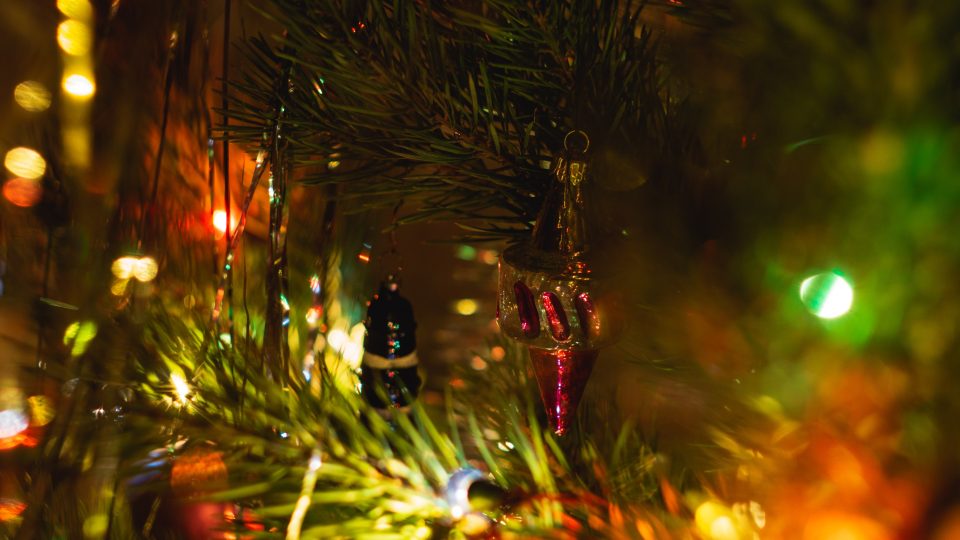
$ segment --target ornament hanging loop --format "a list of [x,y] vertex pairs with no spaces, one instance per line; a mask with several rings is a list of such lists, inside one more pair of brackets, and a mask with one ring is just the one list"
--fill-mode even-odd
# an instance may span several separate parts
[[[564,138],[563,142],[564,148],[567,152],[585,153],[589,150],[591,141],[587,133],[580,129],[576,129],[568,132]],[[581,142],[581,145],[574,146],[573,142]]]

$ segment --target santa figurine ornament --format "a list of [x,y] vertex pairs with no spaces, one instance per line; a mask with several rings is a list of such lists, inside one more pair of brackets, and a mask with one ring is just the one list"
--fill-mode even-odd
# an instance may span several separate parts
[[361,366],[361,392],[367,402],[382,413],[388,416],[392,409],[406,410],[417,398],[422,383],[418,371],[418,360],[416,350],[416,324],[411,303],[399,294],[399,280],[393,275],[389,275],[369,303],[365,324],[364,353]]

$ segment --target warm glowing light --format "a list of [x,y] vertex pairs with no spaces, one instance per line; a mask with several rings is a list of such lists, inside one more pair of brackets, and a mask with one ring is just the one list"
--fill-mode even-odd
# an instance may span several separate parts
[[30,424],[34,426],[43,426],[52,421],[55,416],[56,410],[50,399],[42,395],[28,397],[27,401],[30,413]]
[[24,208],[33,206],[39,202],[42,196],[42,189],[38,181],[21,178],[14,178],[7,181],[3,187],[3,196],[13,205]]
[[15,102],[24,109],[31,112],[39,112],[47,109],[51,103],[51,95],[44,85],[36,81],[28,81],[20,82],[15,88],[14,93]]
[[327,342],[333,350],[338,351],[342,349],[345,344],[349,341],[349,337],[347,333],[340,329],[332,329],[327,336]]
[[454,307],[456,312],[461,315],[467,316],[472,315],[478,310],[478,304],[475,300],[471,299],[461,299],[456,302]]
[[57,7],[62,13],[68,17],[78,19],[88,19],[92,17],[92,7],[89,0],[57,0]]
[[490,356],[493,360],[497,361],[501,361],[506,357],[506,352],[504,348],[500,346],[495,346],[491,348]]
[[213,215],[213,222],[214,228],[222,233],[226,233],[227,223],[227,219],[226,212],[222,210],[216,210]]
[[181,402],[185,404],[191,391],[190,387],[181,375],[175,373],[171,375],[171,382],[173,385]]
[[479,371],[481,371],[487,368],[487,362],[481,357],[477,355],[472,357],[470,363],[472,369]]
[[349,336],[351,341],[358,344],[362,345],[366,332],[366,326],[362,323],[357,323],[350,329]]
[[36,179],[40,177],[44,174],[46,167],[46,163],[43,157],[39,153],[32,149],[24,147],[17,147],[8,151],[5,156],[4,165],[14,175],[27,179]]
[[92,80],[85,76],[80,74],[72,74],[64,77],[62,87],[69,95],[80,98],[90,98],[95,92],[95,86]]
[[[225,210],[216,210],[213,214],[212,222],[215,229],[222,234],[227,232],[227,215]],[[230,229],[235,230],[237,225],[237,221],[234,215],[231,215],[230,224]]]
[[129,279],[118,279],[110,286],[110,292],[116,296],[120,296],[124,294],[129,283]]
[[20,409],[9,409],[0,412],[0,439],[8,439],[16,436],[28,428],[28,420],[25,414]]
[[69,55],[78,56],[87,54],[90,50],[92,39],[90,28],[85,24],[77,20],[70,19],[63,22],[58,26],[57,33],[57,40],[62,50]]
[[19,517],[26,508],[26,504],[20,501],[13,499],[5,498],[0,500],[0,522],[6,522],[11,521]]
[[809,311],[818,317],[825,319],[834,319],[846,314],[852,307],[854,295],[852,286],[841,276],[833,272],[827,272],[808,277],[800,285],[800,298],[807,307]]
[[695,513],[695,522],[698,529],[704,538],[711,540],[739,540],[740,537],[733,512],[723,504],[713,501],[706,501],[698,506]]
[[174,460],[170,473],[170,482],[174,490],[181,491],[201,492],[223,485],[228,475],[228,469],[222,457],[222,453],[205,448],[194,448]]
[[308,325],[313,326],[317,325],[320,320],[322,316],[322,308],[318,306],[313,306],[307,310],[306,316],[305,318]]
[[362,346],[349,340],[340,351],[342,359],[344,360],[351,369],[359,368],[364,352]]
[[154,279],[158,272],[158,266],[155,260],[151,257],[147,256],[139,259],[133,269],[133,277],[141,282],[148,282]]
[[133,276],[134,269],[138,263],[138,259],[135,257],[124,256],[119,258],[114,261],[111,267],[111,271],[115,277],[122,280],[127,279]]

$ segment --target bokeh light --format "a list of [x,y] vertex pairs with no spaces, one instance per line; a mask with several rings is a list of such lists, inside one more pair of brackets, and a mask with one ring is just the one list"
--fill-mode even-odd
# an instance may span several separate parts
[[179,401],[182,403],[186,403],[188,397],[191,391],[189,386],[185,380],[181,375],[175,373],[171,375],[171,382],[178,396]]
[[35,150],[25,147],[17,147],[8,151],[5,156],[4,165],[11,173],[19,177],[30,179],[36,179],[42,176],[46,169],[46,163],[43,157]]
[[88,19],[92,17],[93,11],[89,0],[57,0],[57,8],[67,17],[79,19]]
[[77,20],[70,19],[62,22],[58,27],[57,32],[57,40],[62,50],[69,55],[78,56],[87,54],[90,50],[92,39],[90,28],[85,24]]
[[92,80],[85,75],[74,73],[64,77],[63,82],[63,88],[67,94],[79,98],[90,98],[95,92],[95,86]]
[[215,229],[221,233],[225,233],[227,229],[227,216],[225,210],[216,210],[213,214],[212,222]]
[[25,208],[33,206],[39,202],[42,196],[42,187],[38,181],[22,178],[14,178],[7,181],[4,185],[2,190],[4,198],[12,204],[16,206]]
[[71,355],[75,357],[83,355],[89,344],[97,334],[98,328],[95,322],[89,320],[81,322],[77,321],[68,326],[65,331],[63,341],[64,345],[69,346]]
[[43,395],[36,395],[28,398],[27,401],[30,414],[30,424],[34,426],[43,426],[52,421],[55,416],[56,412],[55,406],[49,398]]
[[139,281],[144,282],[148,282],[154,279],[158,272],[158,266],[155,260],[150,256],[139,258],[134,266],[133,271],[133,277]]
[[14,499],[4,498],[0,500],[0,522],[8,522],[18,518],[26,508],[26,504],[24,502]]
[[119,258],[114,261],[111,267],[111,270],[114,276],[119,279],[128,279],[133,276],[134,269],[137,265],[138,261],[136,257],[125,256]]
[[26,430],[29,424],[28,419],[22,410],[18,409],[8,409],[0,412],[0,439],[9,439],[14,437]]
[[461,315],[467,316],[472,315],[476,312],[478,308],[478,304],[475,300],[471,299],[460,299],[455,303],[454,308],[457,313]]
[[175,460],[172,466],[170,474],[170,482],[172,487],[180,493],[189,492],[204,491],[211,489],[222,488],[228,476],[228,471],[221,452],[203,448],[198,448],[189,451]]
[[820,318],[827,319],[837,318],[847,313],[853,305],[853,287],[841,276],[833,272],[827,272],[814,275],[807,278],[800,285],[800,298],[810,312]]
[[14,90],[14,99],[17,104],[25,110],[32,112],[38,112],[48,109],[51,103],[51,95],[44,85],[36,81],[27,80],[17,85]]

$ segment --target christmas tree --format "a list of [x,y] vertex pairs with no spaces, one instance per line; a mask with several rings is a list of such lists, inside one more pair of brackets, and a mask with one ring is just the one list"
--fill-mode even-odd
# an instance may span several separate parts
[[0,5],[6,48],[3,199],[0,211],[0,349],[7,366],[0,394],[0,529],[11,538],[460,538],[947,539],[960,535],[957,356],[960,255],[956,75],[960,68],[954,28],[960,9],[948,2],[530,0],[411,1],[273,0],[242,2],[60,0],[49,5],[23,1]]

